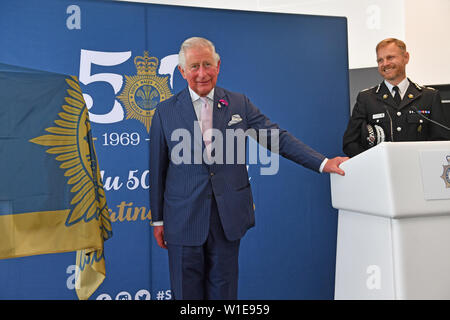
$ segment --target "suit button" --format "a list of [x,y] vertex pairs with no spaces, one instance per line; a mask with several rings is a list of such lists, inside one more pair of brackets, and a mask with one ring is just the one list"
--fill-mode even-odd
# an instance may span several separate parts
[[397,127],[396,129],[399,133],[402,129],[401,127]]
[[399,112],[401,111],[397,112],[397,116],[401,116],[401,112]]

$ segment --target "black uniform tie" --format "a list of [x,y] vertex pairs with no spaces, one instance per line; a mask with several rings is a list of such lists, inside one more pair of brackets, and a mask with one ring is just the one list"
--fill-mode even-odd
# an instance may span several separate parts
[[400,105],[401,99],[399,90],[398,86],[394,86],[393,89],[395,93],[394,97],[393,97],[396,104],[398,106]]

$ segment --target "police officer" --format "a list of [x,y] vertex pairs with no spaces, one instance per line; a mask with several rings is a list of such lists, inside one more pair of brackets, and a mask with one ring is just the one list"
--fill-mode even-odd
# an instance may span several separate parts
[[376,47],[378,70],[384,81],[375,87],[361,91],[358,95],[354,109],[343,138],[343,152],[351,157],[356,155],[384,141],[416,141],[439,140],[450,140],[450,131],[425,119],[425,117],[448,127],[448,121],[445,117],[440,95],[437,90],[419,85],[409,80],[406,76],[405,67],[409,60],[409,54],[403,41],[391,37],[380,42]]

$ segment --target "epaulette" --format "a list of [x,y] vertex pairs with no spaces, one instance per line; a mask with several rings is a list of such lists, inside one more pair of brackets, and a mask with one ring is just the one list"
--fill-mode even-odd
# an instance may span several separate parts
[[361,92],[364,92],[375,88],[377,86],[372,86],[374,87],[371,87],[361,90]]
[[375,92],[376,93],[378,93],[381,87],[381,82],[380,85],[379,83]]
[[422,91],[424,87],[421,86],[416,83],[411,81],[412,80],[408,80],[413,84],[414,84],[416,88],[420,91]]

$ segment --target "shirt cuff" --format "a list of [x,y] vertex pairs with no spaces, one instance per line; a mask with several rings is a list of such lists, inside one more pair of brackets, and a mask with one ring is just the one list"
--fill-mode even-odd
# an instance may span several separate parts
[[163,226],[163,221],[155,221],[150,225],[155,226]]
[[328,158],[325,158],[321,164],[320,169],[319,167],[319,172],[322,173],[323,169],[326,164],[328,160]]

